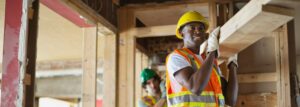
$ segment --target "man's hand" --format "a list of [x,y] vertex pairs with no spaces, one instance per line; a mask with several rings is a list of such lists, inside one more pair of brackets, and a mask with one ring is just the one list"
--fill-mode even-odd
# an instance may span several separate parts
[[237,54],[234,55],[230,57],[229,58],[227,63],[227,67],[230,68],[234,67],[238,67],[237,56]]
[[219,43],[218,39],[220,32],[220,27],[215,28],[212,32],[211,32],[207,41],[208,42],[207,45],[208,45],[207,48],[207,52],[209,53],[215,51],[217,51],[217,53],[216,57],[220,56],[219,55],[218,48],[219,50]]
[[165,81],[164,80],[160,83],[161,97],[162,98],[164,98],[165,100],[166,96],[166,90]]

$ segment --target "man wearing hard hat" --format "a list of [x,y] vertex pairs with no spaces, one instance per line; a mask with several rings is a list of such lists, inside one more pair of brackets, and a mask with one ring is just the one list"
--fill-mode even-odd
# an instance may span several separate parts
[[[229,70],[229,77],[228,82],[223,78],[217,63],[217,59],[219,55],[218,50],[219,46],[218,37],[220,33],[220,27],[213,30],[209,35],[206,33],[209,26],[208,22],[199,12],[191,11],[187,12],[179,19],[176,30],[176,34],[177,38],[182,39],[184,43],[184,47],[180,49],[177,49],[168,56],[166,64],[167,67],[166,78],[167,102],[169,107],[224,107],[226,103],[227,105],[234,106],[237,100],[238,88],[237,76],[236,74],[238,65],[237,62],[237,54],[229,58],[227,66]],[[207,39],[207,45],[205,54],[200,54],[200,51],[204,51],[200,47]]]
[[167,107],[166,98],[165,82],[163,81],[155,71],[151,69],[146,68],[144,69],[143,69],[140,76],[143,89],[147,92],[148,95],[147,96],[143,96],[139,102],[139,107]]

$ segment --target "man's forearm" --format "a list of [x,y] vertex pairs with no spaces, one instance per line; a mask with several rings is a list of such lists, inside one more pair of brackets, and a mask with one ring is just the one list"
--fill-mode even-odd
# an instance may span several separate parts
[[215,55],[216,57],[217,52],[211,52],[205,60],[200,69],[192,75],[192,78],[191,78],[195,87],[193,88],[194,92],[193,93],[197,94],[195,95],[200,95],[201,93],[207,85],[208,82],[210,78],[210,76],[212,72],[213,64],[214,64],[213,62],[215,59]]
[[235,64],[231,63],[229,66],[229,76],[227,89],[226,96],[228,98],[224,99],[226,100],[226,104],[232,106],[234,106],[236,104],[238,93],[238,88],[237,73],[237,66]]

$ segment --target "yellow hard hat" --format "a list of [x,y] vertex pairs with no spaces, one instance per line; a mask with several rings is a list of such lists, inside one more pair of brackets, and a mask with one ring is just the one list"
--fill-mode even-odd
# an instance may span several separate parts
[[186,24],[192,22],[200,22],[204,24],[205,26],[205,30],[207,30],[209,26],[208,20],[203,16],[199,13],[195,11],[190,11],[188,12],[187,12],[181,16],[177,24],[176,31],[176,36],[177,38],[182,39],[182,35],[180,34],[179,29]]

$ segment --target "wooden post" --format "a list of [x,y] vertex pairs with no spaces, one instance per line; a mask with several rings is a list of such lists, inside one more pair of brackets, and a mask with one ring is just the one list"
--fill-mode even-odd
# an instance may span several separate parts
[[104,87],[103,95],[104,93],[103,102],[103,107],[116,107],[117,103],[116,99],[117,85],[117,74],[116,76],[117,70],[117,64],[116,60],[117,48],[117,44],[116,35],[108,35],[110,36],[106,36],[105,35],[104,40],[106,40],[101,42],[105,42],[104,53],[104,66],[104,73],[103,77],[104,83]]
[[122,8],[118,11],[119,13],[119,17],[118,22],[119,20],[119,29],[120,31],[118,47],[119,52],[118,53],[118,61],[119,65],[118,72],[118,97],[117,106],[120,107],[134,107],[135,102],[134,104],[135,99],[134,94],[135,91],[134,86],[135,62],[135,37],[129,33],[130,29],[134,28],[135,24],[135,19],[133,11],[127,8]]
[[39,0],[35,0],[34,2],[27,0],[6,0],[5,8],[5,19],[4,24],[5,22],[4,35],[3,62],[1,94],[1,107],[34,107],[34,96],[35,68],[36,50],[37,30],[38,20],[37,20],[39,8],[38,9]]
[[209,18],[210,26],[209,31],[213,30],[217,25],[217,13],[216,4],[215,0],[210,0],[209,3]]
[[28,47],[30,47],[31,48],[27,48],[27,52],[28,64],[26,70],[26,75],[24,76],[28,75],[28,77],[30,77],[29,85],[26,85],[25,96],[26,100],[25,101],[25,107],[32,107],[36,104],[35,101],[35,88],[35,77],[36,67],[37,49],[37,34],[38,29],[39,5],[39,0],[35,0],[32,4],[32,6],[29,10],[29,21],[28,25],[29,29],[28,33]]
[[136,48],[135,61],[136,59],[135,66],[135,71],[136,69],[135,75],[135,79],[136,77],[135,82],[135,96],[136,100],[135,101],[135,105],[138,105],[138,102],[142,96],[142,89],[143,91],[140,79],[140,75],[142,70],[144,69],[142,65],[142,52],[137,49]]
[[84,31],[84,39],[83,44],[84,42],[84,47],[83,52],[84,50],[83,57],[83,72],[82,79],[82,107],[96,107],[96,73],[97,65],[96,67],[97,55],[97,27],[92,27],[90,28],[85,28]]
[[276,36],[276,43],[275,41],[276,49],[275,47],[276,53],[276,65],[277,79],[278,77],[277,84],[277,93],[278,103],[278,107],[291,107],[290,88],[290,81],[289,74],[290,76],[289,59],[289,53],[288,48],[289,48],[288,44],[288,40],[287,29],[286,25],[281,28],[277,29],[279,30],[274,31],[274,36]]

